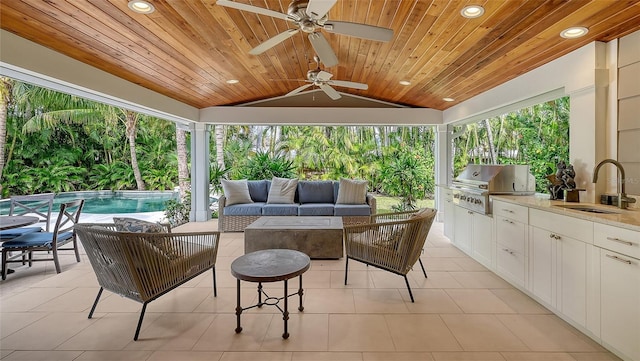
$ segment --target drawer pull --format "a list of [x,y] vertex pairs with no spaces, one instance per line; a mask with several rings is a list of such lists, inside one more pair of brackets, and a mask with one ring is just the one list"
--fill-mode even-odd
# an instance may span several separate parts
[[511,210],[509,209],[502,209],[503,211],[511,213],[515,213]]
[[629,260],[628,260],[615,256],[607,254],[604,255],[607,257],[623,263],[631,265],[633,263]]
[[627,241],[614,237],[606,237],[607,240],[609,240],[623,244],[630,246],[633,246],[633,242]]
[[552,239],[560,240],[561,238],[561,236],[551,233],[550,235],[549,233],[549,238],[554,238]]
[[506,248],[503,248],[502,250],[512,255],[514,254],[514,252]]
[[503,219],[503,223],[504,222],[511,224],[514,224],[514,222],[507,219]]

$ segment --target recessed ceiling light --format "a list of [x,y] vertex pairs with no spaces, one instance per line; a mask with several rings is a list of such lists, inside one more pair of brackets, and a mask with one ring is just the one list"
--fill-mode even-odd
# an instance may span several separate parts
[[446,97],[442,99],[447,102],[452,102],[456,100],[454,98]]
[[154,12],[155,10],[154,6],[150,3],[146,1],[140,0],[133,0],[128,2],[128,6],[132,11],[143,14],[149,14]]
[[483,15],[484,13],[484,9],[482,6],[476,5],[471,5],[464,7],[461,11],[461,15],[466,18],[477,18]]
[[235,84],[239,83],[239,80],[235,79],[230,79],[226,81],[226,83],[231,84]]
[[583,36],[587,34],[589,30],[585,27],[571,27],[560,32],[560,36],[563,38],[569,39],[578,38]]
[[406,86],[410,85],[411,83],[409,81],[405,80],[401,80],[400,82],[399,80],[399,84]]

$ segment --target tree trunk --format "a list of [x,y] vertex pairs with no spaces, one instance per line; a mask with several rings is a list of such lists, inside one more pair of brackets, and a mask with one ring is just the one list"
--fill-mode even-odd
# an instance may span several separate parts
[[187,156],[186,139],[186,132],[182,129],[180,129],[176,124],[176,138],[177,146],[178,168],[178,179],[179,185],[180,199],[185,199],[187,192],[190,188],[188,164]]
[[137,113],[133,112],[134,111],[125,110],[126,126],[126,131],[129,143],[130,152],[131,158],[131,164],[136,182],[138,191],[145,190],[145,185],[142,179],[137,159],[135,142],[137,133],[137,120],[138,118]]
[[[5,163],[5,154],[6,132],[6,124],[7,118],[8,106],[11,100],[12,88],[12,81],[8,78],[0,77],[0,178],[2,174]],[[2,190],[0,184],[0,193]]]
[[223,146],[224,140],[224,130],[223,125],[221,125],[217,124],[216,126],[215,124],[216,144],[216,161],[220,168],[221,169],[225,169],[224,156]]
[[496,150],[495,147],[493,135],[489,119],[484,120],[487,132],[488,143],[489,151],[491,162],[491,164],[497,164]]

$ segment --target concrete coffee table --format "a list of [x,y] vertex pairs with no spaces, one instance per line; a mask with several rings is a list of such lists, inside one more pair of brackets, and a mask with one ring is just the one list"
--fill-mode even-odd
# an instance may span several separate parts
[[343,257],[343,225],[341,217],[323,216],[263,216],[244,229],[244,249],[245,253],[268,249],[291,249],[300,251],[315,259],[337,259]]

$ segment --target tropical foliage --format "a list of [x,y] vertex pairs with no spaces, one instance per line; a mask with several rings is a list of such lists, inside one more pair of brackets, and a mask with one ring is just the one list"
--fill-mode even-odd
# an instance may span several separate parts
[[[3,78],[0,88],[6,119],[0,119],[0,134],[6,128],[6,136],[0,139],[0,146],[4,153],[1,183],[3,197],[13,194],[110,189],[114,190],[135,189],[161,190],[172,189],[179,184],[188,189],[189,133],[176,128],[174,123]],[[210,145],[212,163],[210,174],[213,193],[220,193],[220,179],[268,179],[274,176],[313,179],[359,178],[369,180],[369,190],[402,199],[397,209],[415,208],[417,200],[431,198],[434,192],[435,132],[432,126],[399,127],[394,126],[216,126]],[[452,143],[454,157],[453,172],[457,174],[467,163],[529,163],[538,180],[540,191],[544,191],[544,175],[549,174],[559,159],[568,159],[568,97],[475,123],[452,127],[452,134],[459,134]],[[184,216],[184,206],[179,202],[174,205],[177,220]]]

